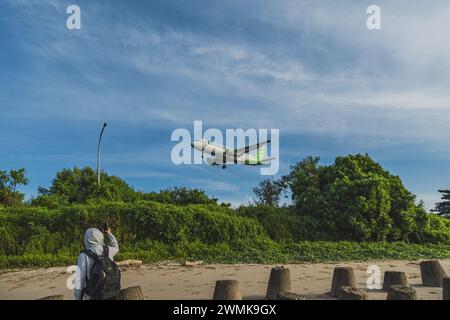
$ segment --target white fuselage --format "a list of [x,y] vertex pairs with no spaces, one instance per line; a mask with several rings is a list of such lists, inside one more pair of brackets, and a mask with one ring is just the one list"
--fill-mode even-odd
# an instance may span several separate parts
[[240,155],[236,154],[234,150],[225,147],[221,145],[215,144],[207,140],[201,139],[203,140],[195,140],[191,145],[194,149],[212,156],[206,159],[207,163],[213,165],[223,165],[229,163],[241,164],[250,165],[258,165],[262,164],[257,158],[252,155],[245,153]]

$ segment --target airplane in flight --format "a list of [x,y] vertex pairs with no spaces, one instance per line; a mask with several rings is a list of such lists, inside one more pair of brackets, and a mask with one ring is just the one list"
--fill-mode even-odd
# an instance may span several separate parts
[[[226,169],[227,162],[229,163],[258,166],[266,164],[275,159],[275,157],[263,158],[264,154],[265,144],[272,142],[269,140],[245,147],[236,149],[231,149],[219,144],[214,143],[205,139],[198,140],[194,140],[191,144],[192,148],[202,152],[202,159],[204,156],[204,152],[212,156],[206,159],[207,163],[210,165],[222,165],[222,169]],[[252,150],[257,150],[256,156],[249,154]]]

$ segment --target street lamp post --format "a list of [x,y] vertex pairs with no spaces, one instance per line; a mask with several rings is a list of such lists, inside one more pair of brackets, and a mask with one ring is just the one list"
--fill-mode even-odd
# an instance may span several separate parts
[[98,143],[97,158],[97,180],[99,187],[100,185],[100,149],[101,141],[104,130],[107,125],[107,124],[105,121],[101,130]]

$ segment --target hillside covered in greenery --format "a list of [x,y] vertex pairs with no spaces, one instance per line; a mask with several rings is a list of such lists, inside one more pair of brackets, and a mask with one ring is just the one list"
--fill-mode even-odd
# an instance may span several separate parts
[[[263,180],[254,189],[256,203],[234,208],[209,197],[201,190],[177,188],[148,193],[136,191],[120,178],[102,173],[102,185],[97,185],[95,171],[90,168],[66,169],[58,173],[49,188],[40,188],[37,196],[25,202],[17,187],[27,182],[24,170],[0,172],[0,243],[0,268],[45,266],[73,264],[83,247],[82,240],[85,229],[107,221],[120,243],[120,259],[135,258],[150,262],[179,259],[201,260],[224,263],[248,262],[257,263],[280,263],[312,261],[437,258],[450,257],[450,220],[436,214],[427,213],[423,206],[403,185],[399,177],[390,174],[368,156],[360,154],[337,158],[331,166],[320,165],[318,158],[309,157],[293,166],[288,174],[277,179]],[[281,206],[279,202],[282,197],[290,198],[291,202]]]

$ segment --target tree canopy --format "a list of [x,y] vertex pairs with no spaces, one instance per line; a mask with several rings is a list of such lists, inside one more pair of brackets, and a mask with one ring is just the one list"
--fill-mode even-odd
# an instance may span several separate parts
[[443,201],[436,203],[435,207],[432,211],[443,217],[450,217],[450,190],[439,190],[437,191],[441,193],[441,200]]
[[259,182],[258,186],[254,187],[253,191],[256,197],[255,201],[257,205],[273,206],[277,207],[279,204],[281,194],[285,188],[285,187],[281,180],[265,179]]
[[367,155],[355,154],[336,158],[334,163],[330,165],[319,165],[320,157],[308,157],[291,167],[290,173],[279,180],[279,184],[290,190],[292,197],[292,211],[299,215],[314,217],[320,224],[322,229],[328,233],[335,235],[335,239],[380,241],[391,240],[416,240],[420,230],[426,223],[426,212],[421,203],[415,204],[415,195],[407,190],[398,176],[394,176],[384,169]]
[[7,206],[11,206],[19,204],[23,201],[24,195],[17,190],[18,187],[22,185],[27,185],[29,181],[28,180],[25,175],[27,171],[23,168],[18,170],[10,170],[9,172],[0,170],[0,204]]
[[39,187],[38,191],[39,193],[38,197],[32,200],[32,204],[39,205],[82,203],[88,202],[93,200],[128,201],[132,201],[137,199],[137,195],[133,188],[129,186],[126,182],[118,177],[101,172],[101,185],[97,184],[97,175],[95,170],[89,167],[81,168],[74,167],[73,169],[64,169],[58,172],[52,182],[50,188]]
[[139,200],[146,200],[177,205],[200,204],[217,204],[217,199],[208,197],[204,191],[197,189],[191,189],[179,187],[148,193],[136,191],[123,180],[116,176],[101,172],[101,184],[97,185],[97,178],[96,171],[90,167],[80,168],[76,167],[72,169],[64,169],[57,173],[49,188],[38,187],[38,197],[31,201],[31,205],[48,206],[54,206],[77,203],[87,203],[93,201],[112,201],[131,202]]
[[141,193],[141,199],[155,201],[168,204],[180,205],[182,206],[192,204],[217,204],[217,199],[208,197],[204,191],[199,189],[191,189],[183,187],[176,187],[162,190],[158,192]]

